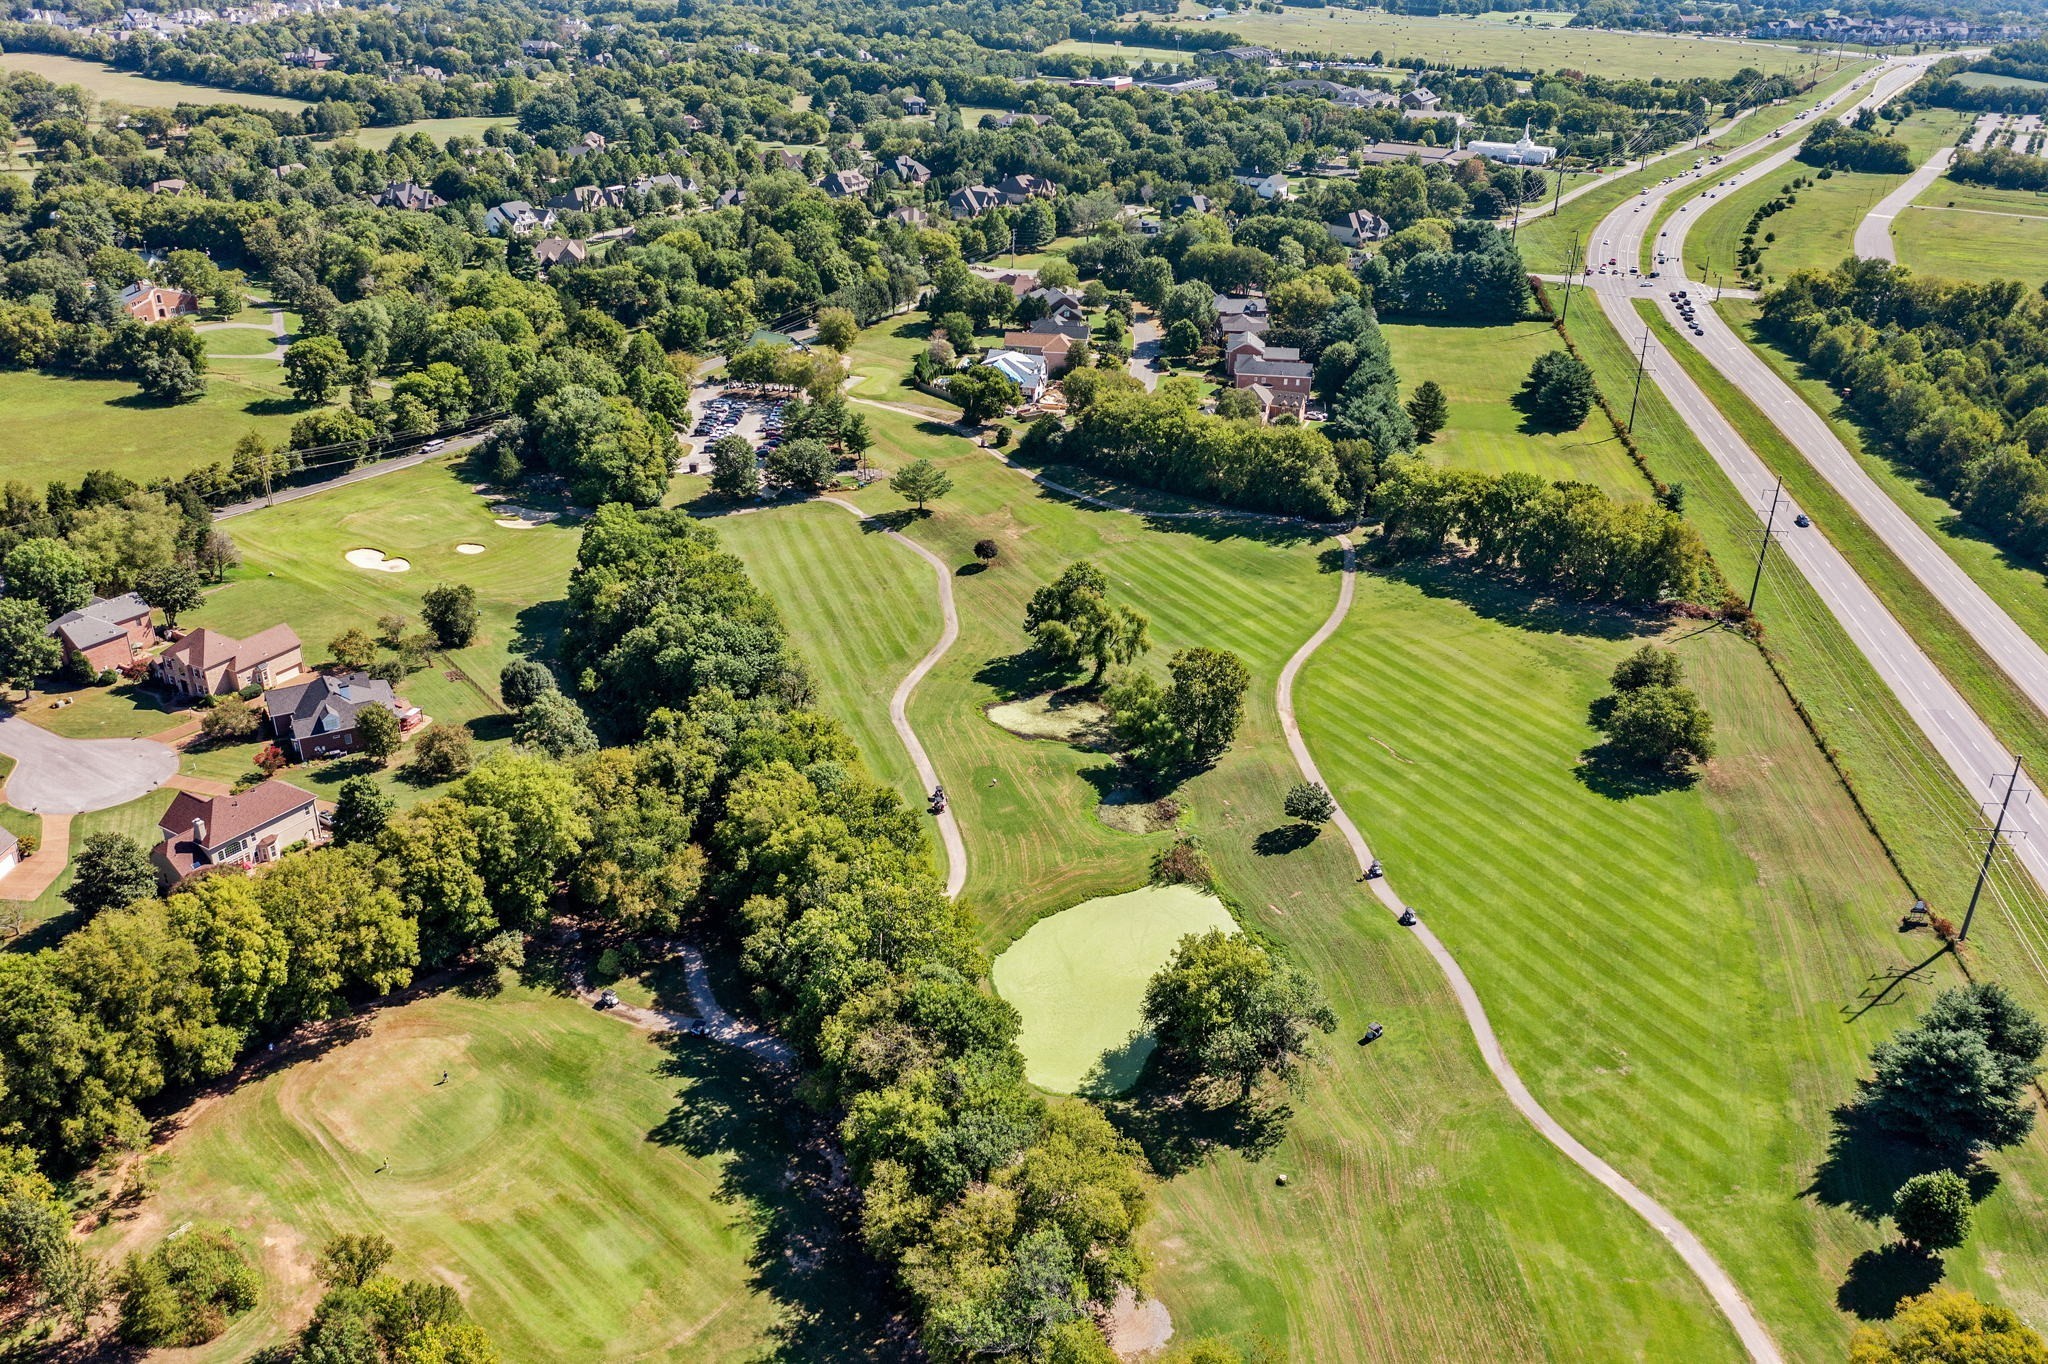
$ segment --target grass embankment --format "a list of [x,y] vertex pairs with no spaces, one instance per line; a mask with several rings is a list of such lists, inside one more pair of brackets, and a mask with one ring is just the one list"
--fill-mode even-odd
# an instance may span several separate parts
[[[149,848],[161,839],[157,822],[177,793],[162,787],[134,801],[110,808],[71,816],[66,866],[40,895],[18,904],[27,933],[7,944],[9,950],[32,950],[51,945],[72,927],[70,906],[60,897],[75,879],[75,859],[89,838],[96,833],[110,832],[124,835]],[[43,837],[43,821],[37,816],[4,807],[0,822],[18,834],[25,832]],[[48,850],[36,853],[38,859],[56,855]],[[18,906],[14,901],[3,906],[11,913]]]
[[[445,994],[375,1014],[360,1037],[246,1085],[196,1113],[159,1163],[156,1192],[138,1215],[95,1238],[98,1250],[138,1248],[187,1223],[226,1223],[259,1248],[265,1286],[259,1306],[206,1348],[178,1353],[196,1362],[239,1360],[297,1329],[320,1291],[310,1269],[323,1241],[340,1232],[382,1232],[397,1245],[393,1273],[453,1284],[507,1359],[539,1362],[684,1358],[735,1362],[774,1356],[781,1326],[861,1316],[857,1302],[829,1300],[837,1281],[828,1264],[805,1274],[784,1258],[803,1213],[785,1182],[791,1158],[787,1130],[770,1091],[726,1049],[688,1038],[665,1045],[577,1002],[515,987],[491,1000]],[[798,1330],[791,1358],[827,1358],[831,1335]]]
[[[1575,238],[1583,255],[1593,228],[1621,203],[1672,174],[1674,168],[1690,165],[1681,152],[1583,194],[1551,215],[1523,224],[1518,233],[1518,244],[1528,269],[1537,273],[1562,274],[1568,269]],[[1713,139],[1701,144],[1694,156],[1708,156],[1729,151],[1790,122],[1801,112],[1848,84],[1865,66],[1859,63],[1829,76],[1813,89],[1783,105],[1759,108]]]
[[[1277,669],[1328,612],[1338,583],[1324,568],[1329,545],[1285,533],[1165,523],[1085,508],[1038,489],[963,441],[868,407],[885,467],[921,454],[937,458],[956,478],[956,491],[909,533],[953,563],[969,564],[974,539],[997,538],[1003,555],[988,571],[956,579],[963,636],[914,697],[910,715],[947,784],[972,854],[966,902],[981,915],[986,942],[1000,947],[1041,915],[1141,883],[1159,837],[1116,833],[1094,817],[1098,786],[1114,780],[1106,757],[1003,732],[981,714],[984,703],[1037,689],[1018,622],[1028,594],[1078,556],[1102,563],[1117,595],[1151,616],[1156,667],[1176,648],[1201,642],[1237,650],[1253,673],[1244,730],[1223,763],[1183,792],[1246,922],[1296,954],[1330,990],[1342,1021],[1329,1068],[1318,1072],[1280,1143],[1263,1162],[1226,1152],[1180,1173],[1163,1189],[1157,1220],[1161,1289],[1183,1331],[1270,1335],[1302,1359],[1409,1359],[1422,1339],[1438,1358],[1540,1359],[1548,1356],[1734,1358],[1736,1348],[1694,1284],[1652,1231],[1550,1149],[1510,1109],[1485,1071],[1436,969],[1356,888],[1355,871],[1333,837],[1281,854],[1279,800],[1295,779],[1271,704]],[[1188,1133],[1157,1133],[1148,1145],[1169,1170],[1186,1165]],[[799,642],[830,637],[814,610],[789,615]],[[1374,1019],[1389,1023],[1389,1038],[1362,1054],[1350,1042]],[[885,487],[858,496],[874,512],[901,505]],[[1291,1174],[1286,1192],[1273,1188],[1274,1170]]]
[[2048,193],[1965,185],[1943,176],[1893,221],[1892,235],[1899,262],[1923,274],[1941,275],[1981,282],[2018,278],[2035,288],[2048,273]]
[[1549,480],[1568,479],[1592,483],[1612,495],[1627,498],[1647,497],[1647,485],[1625,458],[1618,459],[1611,433],[1597,412],[1576,431],[1557,432],[1535,423],[1513,402],[1537,357],[1563,346],[1552,326],[1534,321],[1500,326],[1455,327],[1423,324],[1385,324],[1383,328],[1407,397],[1425,379],[1435,379],[1447,394],[1449,423],[1420,453],[1433,462],[1496,473],[1524,470]]
[[[1716,268],[1733,282],[1736,252],[1751,215],[1768,200],[1789,194],[1797,202],[1761,222],[1756,240],[1762,254],[1761,269],[1767,282],[1801,269],[1830,269],[1852,254],[1855,228],[1880,199],[1904,182],[1906,175],[1837,171],[1823,180],[1821,171],[1798,160],[1714,201],[1687,235],[1683,257],[1693,278],[1711,279]],[[1925,109],[1894,125],[1896,137],[1906,146],[1915,167],[1953,140],[1975,117],[1946,109]],[[1809,178],[1813,183],[1788,191],[1791,181]]]

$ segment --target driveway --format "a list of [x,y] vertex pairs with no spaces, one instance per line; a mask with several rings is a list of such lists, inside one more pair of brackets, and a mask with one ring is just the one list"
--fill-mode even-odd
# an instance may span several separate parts
[[178,754],[168,747],[145,739],[77,740],[55,735],[16,715],[0,716],[0,753],[15,759],[16,765],[3,790],[7,804],[35,813],[80,813],[126,804],[158,788],[178,772]]

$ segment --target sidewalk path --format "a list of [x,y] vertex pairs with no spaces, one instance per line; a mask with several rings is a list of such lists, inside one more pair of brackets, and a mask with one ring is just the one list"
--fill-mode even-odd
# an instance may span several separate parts
[[35,854],[19,863],[15,870],[0,880],[0,899],[15,901],[31,901],[40,897],[59,877],[67,865],[72,817],[68,812],[42,815],[40,845]]
[[[907,705],[916,687],[952,646],[958,636],[958,616],[953,592],[951,568],[933,552],[895,530],[887,530],[883,533],[924,559],[935,572],[944,628],[938,641],[898,684],[890,700],[890,722],[907,750],[921,782],[931,789],[941,785],[936,769],[907,717]],[[947,864],[945,888],[948,898],[957,898],[965,886],[969,856],[951,803],[935,817]],[[869,515],[852,503],[828,495],[820,499],[866,521]]]
[[[1574,1137],[1539,1104],[1508,1060],[1473,985],[1427,923],[1419,921],[1410,930],[1445,975],[1489,1069],[1515,1107],[1538,1132],[1661,1233],[1704,1286],[1753,1359],[1761,1364],[1781,1364],[1782,1357],[1768,1332],[1720,1263],[1676,1216]],[[1303,779],[1327,786],[1301,734],[1293,703],[1293,686],[1305,662],[1341,627],[1356,593],[1356,554],[1349,538],[1337,536],[1343,551],[1343,578],[1337,602],[1327,620],[1284,666],[1278,682],[1276,703],[1285,736]],[[1372,852],[1349,814],[1338,804],[1333,817],[1363,873],[1373,862]],[[1366,882],[1384,907],[1397,917],[1405,907],[1384,875]]]

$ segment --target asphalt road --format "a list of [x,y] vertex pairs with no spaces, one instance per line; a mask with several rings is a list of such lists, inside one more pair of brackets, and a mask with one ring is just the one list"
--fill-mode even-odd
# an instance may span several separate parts
[[[2048,653],[2026,635],[1860,467],[1821,417],[1709,308],[1697,308],[1701,337],[1680,325],[1680,332],[1765,413],[2037,706],[2048,713]],[[2010,771],[2013,756],[1819,528],[1798,529],[1787,522],[1801,510],[1788,500],[1780,503],[1778,544],[1787,561],[1802,572],[1973,799],[1985,798],[1995,775]],[[1654,335],[1648,345],[1649,373],[1761,519],[1777,480]],[[1673,264],[1650,289],[1626,274],[1595,276],[1590,285],[1604,313],[1624,337],[1636,344],[1644,329],[1631,304],[1634,297],[1650,297],[1670,314],[1669,288],[1703,292]],[[1598,236],[1622,262],[1635,260],[1655,205],[1666,196],[1698,188],[1684,183],[1656,188],[1638,205],[1624,205],[1600,225]],[[2007,824],[2015,833],[2013,853],[2038,884],[2048,889],[2048,802],[2016,802]],[[1889,63],[1862,102],[1884,102],[1914,82],[1931,58]],[[1682,262],[1684,234],[1698,213],[1673,214],[1666,254]],[[1733,177],[1738,185],[1783,167],[1796,145]]]
[[[1893,220],[1939,178],[1955,157],[1955,147],[1941,147],[1901,185],[1878,201],[1856,228],[1852,248],[1858,257],[1896,262],[1898,256],[1890,233]],[[1979,150],[2003,117],[1992,112],[1981,116],[1969,142],[1970,150]]]
[[[1409,929],[1445,976],[1489,1069],[1517,1111],[1545,1138],[1657,1230],[1704,1286],[1752,1360],[1762,1364],[1780,1364],[1783,1356],[1731,1277],[1699,1239],[1675,1215],[1577,1139],[1537,1101],[1506,1056],[1478,994],[1452,954],[1426,922],[1419,920]],[[1286,740],[1303,779],[1328,788],[1302,736],[1293,704],[1293,686],[1304,664],[1343,623],[1355,595],[1356,555],[1347,536],[1336,537],[1343,552],[1343,575],[1338,599],[1327,621],[1286,663],[1277,682],[1276,705]],[[1338,804],[1332,820],[1348,844],[1362,874],[1375,862],[1369,846],[1353,819]],[[1398,917],[1406,907],[1384,875],[1364,881],[1385,909]]]
[[15,759],[15,766],[4,786],[7,803],[34,813],[80,813],[125,804],[156,789],[178,772],[178,753],[168,746],[146,739],[78,740],[54,734],[17,715],[0,715],[0,753]]

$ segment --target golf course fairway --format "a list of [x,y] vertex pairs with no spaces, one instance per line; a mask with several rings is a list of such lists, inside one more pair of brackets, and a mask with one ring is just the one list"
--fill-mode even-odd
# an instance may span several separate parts
[[996,959],[991,975],[997,990],[1023,1016],[1020,1040],[1028,1078],[1040,1087],[1060,1093],[1114,1093],[1128,1088],[1138,1078],[1154,1042],[1140,1031],[1142,999],[1147,982],[1171,956],[1181,937],[1214,929],[1235,932],[1236,925],[1220,899],[1186,885],[1159,886],[1093,899],[1038,921]]

